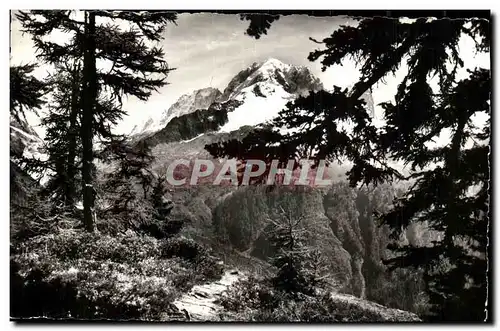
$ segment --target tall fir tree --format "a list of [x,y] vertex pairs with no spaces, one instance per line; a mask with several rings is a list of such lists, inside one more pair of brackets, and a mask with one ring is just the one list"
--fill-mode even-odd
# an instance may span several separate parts
[[[228,156],[243,159],[259,157],[268,160],[302,157],[352,162],[352,167],[347,174],[351,184],[375,184],[397,180],[410,180],[414,184],[403,198],[397,199],[393,210],[380,216],[382,223],[391,226],[393,237],[398,237],[403,229],[415,222],[427,221],[431,230],[442,232],[442,239],[424,247],[390,247],[400,255],[387,261],[391,268],[416,266],[425,268],[427,288],[433,306],[431,319],[480,321],[488,317],[485,311],[487,276],[487,230],[489,219],[489,141],[490,137],[489,122],[481,129],[475,127],[473,119],[478,114],[489,115],[491,86],[489,70],[475,68],[467,79],[458,80],[457,72],[464,64],[457,47],[462,36],[471,36],[475,41],[477,51],[488,52],[490,47],[490,23],[483,19],[468,19],[460,20],[419,18],[410,23],[395,19],[378,17],[361,19],[357,26],[342,26],[321,42],[313,40],[325,48],[311,52],[310,61],[321,59],[323,70],[348,58],[353,59],[360,69],[361,77],[351,90],[335,87],[332,92],[321,91],[291,102],[268,126],[259,128],[240,141],[232,141],[205,146],[215,156]],[[358,100],[363,93],[396,72],[405,63],[408,71],[399,85],[393,102],[383,104],[385,122],[381,128],[374,125],[364,101]],[[449,144],[441,147],[433,147],[432,142],[446,131],[451,132]],[[413,169],[410,177],[400,171],[390,161],[402,163]],[[252,27],[250,35],[261,34],[269,28],[271,21],[267,20],[262,28]],[[432,90],[428,77],[433,77],[438,83],[438,91]],[[347,130],[341,125],[346,122],[354,123],[352,130]],[[250,18],[253,23],[259,25],[259,20]],[[284,133],[280,128],[291,129]]]
[[[99,138],[101,143],[106,143],[113,139],[112,127],[123,117],[122,102],[123,96],[133,96],[143,101],[147,100],[153,91],[166,84],[165,80],[170,69],[163,58],[164,53],[162,47],[150,46],[146,43],[159,42],[166,25],[176,21],[176,14],[162,11],[113,11],[101,10],[83,11],[84,19],[79,21],[72,11],[64,10],[49,11],[34,10],[29,12],[20,12],[16,16],[21,23],[24,31],[30,34],[38,51],[37,57],[44,62],[52,65],[73,59],[82,61],[81,122],[79,133],[82,145],[82,187],[84,211],[83,222],[87,231],[93,231],[94,187],[93,165],[94,155],[93,147],[95,138]],[[46,38],[54,31],[64,32],[68,37],[69,43],[59,43]],[[131,28],[125,31],[119,27],[118,22],[124,22]]]
[[147,141],[144,140],[135,145],[134,152],[134,159],[132,160],[132,164],[134,171],[134,173],[139,179],[143,194],[143,198],[147,199],[152,187],[153,187],[154,175],[150,168],[152,163],[156,159],[152,155],[151,148]]

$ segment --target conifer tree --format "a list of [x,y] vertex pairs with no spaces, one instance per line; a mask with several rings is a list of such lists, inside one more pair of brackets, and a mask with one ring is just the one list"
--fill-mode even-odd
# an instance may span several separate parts
[[139,179],[142,188],[143,194],[143,198],[147,199],[150,191],[153,186],[154,175],[150,169],[151,165],[154,160],[154,158],[151,153],[151,148],[147,142],[143,140],[136,144],[134,151],[134,158],[132,162],[133,169],[134,173]]
[[[98,138],[103,142],[113,140],[111,128],[123,117],[122,102],[123,95],[132,96],[146,101],[153,91],[166,84],[165,79],[170,69],[163,58],[164,53],[161,47],[148,46],[147,42],[156,42],[160,40],[167,23],[175,22],[176,14],[159,11],[108,11],[104,10],[84,11],[84,20],[74,18],[71,11],[65,10],[48,11],[34,10],[29,12],[21,12],[16,15],[23,27],[24,32],[30,33],[38,52],[37,56],[45,63],[55,64],[72,59],[79,59],[83,63],[82,67],[81,114],[80,137],[82,145],[82,185],[84,212],[83,223],[88,231],[93,231],[93,210],[94,206],[93,167],[94,152],[93,147],[94,139]],[[56,30],[64,32],[68,35],[70,43],[58,43],[54,41],[47,41],[46,37]],[[120,29],[117,22],[125,22],[130,26],[129,30]],[[104,68],[107,62],[111,68]],[[99,17],[99,23],[95,22]]]
[[27,173],[30,169],[25,165],[32,160],[23,155],[26,147],[25,135],[36,134],[28,124],[26,115],[29,111],[39,116],[38,112],[45,104],[46,100],[45,96],[49,88],[48,83],[32,75],[36,67],[34,64],[10,66],[10,124],[11,128],[10,147],[10,233],[12,241],[22,240],[47,230],[47,225],[42,216],[46,216],[50,211],[46,204],[38,198],[39,188],[35,180]]
[[[485,319],[486,285],[486,247],[489,216],[489,149],[487,145],[490,138],[489,122],[482,128],[476,128],[473,119],[478,113],[489,115],[491,86],[489,70],[475,68],[466,79],[459,80],[457,76],[458,69],[464,66],[458,48],[459,39],[465,35],[474,38],[478,52],[488,52],[490,47],[490,26],[488,20],[478,19],[457,20],[420,18],[410,23],[391,18],[378,17],[360,20],[358,26],[343,26],[321,42],[314,40],[325,48],[313,52],[308,56],[311,61],[320,59],[324,69],[351,57],[360,69],[361,77],[351,90],[335,87],[332,92],[321,91],[291,102],[269,126],[260,128],[242,140],[210,145],[206,147],[214,156],[226,156],[244,159],[258,155],[265,159],[276,158],[281,160],[297,156],[340,161],[348,160],[354,165],[347,174],[351,184],[376,184],[400,179],[412,181],[413,185],[403,198],[397,199],[393,210],[380,216],[382,223],[390,226],[394,237],[398,237],[402,230],[415,222],[428,221],[431,229],[442,233],[442,239],[424,247],[393,247],[400,256],[385,262],[392,267],[420,266],[426,269],[426,283],[433,307],[431,319],[476,321]],[[393,102],[383,104],[385,123],[382,128],[377,128],[369,116],[369,110],[359,98],[366,91],[400,68],[404,62],[409,69],[399,85]],[[449,144],[434,148],[431,143],[442,133],[451,131]],[[390,161],[403,163],[412,169],[410,177],[400,172]],[[438,91],[432,90],[428,77],[433,77],[438,83]],[[341,124],[350,121],[353,125],[353,130],[345,130]],[[282,133],[281,128],[292,129]]]
[[[107,145],[105,149],[100,153],[100,157],[106,160],[106,162],[117,168],[107,176],[106,187],[109,194],[118,194],[118,198],[114,200],[114,209],[116,213],[131,213],[133,209],[131,203],[135,204],[140,200],[145,204],[148,200],[148,195],[153,185],[154,176],[150,168],[151,163],[153,160],[147,145],[140,145],[144,148],[132,148],[127,142],[125,136],[120,139],[116,138]],[[142,199],[137,195],[135,185],[139,185],[142,189]]]
[[302,225],[303,217],[295,218],[290,214],[281,209],[280,217],[276,220],[271,220],[274,227],[271,233],[270,240],[277,253],[273,257],[271,263],[279,269],[274,279],[275,285],[286,292],[293,293],[313,294],[313,290],[306,270],[305,265],[311,254],[311,248],[306,245],[305,240],[305,229]]
[[161,176],[156,179],[156,183],[153,188],[151,196],[151,200],[154,211],[154,221],[146,227],[144,229],[153,236],[159,239],[176,235],[181,231],[184,225],[184,221],[179,219],[173,219],[171,216],[171,212],[174,206],[174,204],[165,197],[166,189],[166,177]]
[[168,214],[169,210],[167,211],[162,209],[165,205],[165,201],[164,201],[166,177],[162,176],[159,176],[156,181],[156,183],[153,188],[151,198],[152,204],[154,209],[158,211],[157,215],[155,215],[155,217],[161,219],[165,218]]
[[133,179],[133,169],[131,169],[131,150],[124,140],[125,139],[113,141],[100,153],[107,154],[106,159],[109,163],[115,163],[116,169],[107,175],[107,178],[105,184],[105,191],[107,196],[112,194],[116,195],[112,203],[113,204],[112,208],[113,214],[122,214],[126,217],[133,209],[132,203],[137,199],[133,184],[134,184]]

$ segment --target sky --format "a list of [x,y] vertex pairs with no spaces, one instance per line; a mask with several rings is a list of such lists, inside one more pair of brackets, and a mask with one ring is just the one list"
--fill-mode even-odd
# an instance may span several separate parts
[[[307,59],[308,53],[321,47],[308,39],[310,37],[320,40],[328,36],[342,25],[354,25],[355,21],[347,17],[338,16],[330,17],[313,17],[306,15],[283,16],[273,23],[270,31],[257,40],[244,34],[249,21],[241,21],[238,15],[201,13],[199,14],[179,14],[176,24],[167,26],[162,43],[165,53],[165,58],[171,68],[176,68],[167,78],[168,84],[152,95],[146,103],[133,98],[126,99],[124,106],[129,115],[118,125],[117,132],[127,133],[137,124],[141,123],[151,116],[156,117],[171,105],[182,95],[208,86],[224,89],[233,76],[253,63],[273,57],[289,64],[307,66],[323,83],[327,89],[335,85],[346,87],[354,85],[360,74],[352,62],[346,61],[341,65],[335,65],[322,72],[320,61],[311,62]],[[19,22],[13,21],[11,25],[11,64],[29,63],[34,61],[34,51],[29,35],[22,35]],[[380,83],[372,91],[375,104],[389,100],[394,96],[397,85],[405,71],[404,65],[394,77],[388,77],[384,84]],[[472,68],[477,65],[489,68],[489,55],[476,56],[473,51],[473,41],[468,38],[463,38],[460,43],[461,54],[467,67]],[[37,75],[43,75],[47,68],[42,67],[38,69]],[[380,107],[376,107],[376,117],[381,111]],[[462,68],[463,75],[467,72]]]

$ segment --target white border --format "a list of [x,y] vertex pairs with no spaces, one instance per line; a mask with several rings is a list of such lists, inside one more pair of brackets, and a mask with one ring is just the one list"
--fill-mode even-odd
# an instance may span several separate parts
[[[127,0],[118,1],[88,0],[84,2],[56,0],[45,1],[19,0],[12,3],[14,9],[39,9],[68,8],[88,9],[92,8],[155,9],[228,9],[299,9],[307,10],[320,9],[354,10],[359,9],[376,9],[380,10],[393,9],[408,9],[435,10],[450,9],[460,5],[458,9],[468,9],[472,10],[485,9],[492,9],[494,14],[499,1],[477,0],[467,2],[426,0],[416,1],[341,1],[335,2],[316,0],[301,1],[290,0],[279,3],[266,0],[256,0],[245,2],[225,0],[198,1],[190,0],[184,0],[180,2],[154,1],[142,2]],[[1,68],[4,85],[1,104],[6,108],[1,112],[2,128],[0,152],[3,158],[0,163],[3,175],[1,181],[2,194],[1,205],[4,241],[2,245],[3,266],[2,271],[1,314],[1,322],[11,329],[15,325],[9,321],[9,287],[8,283],[9,233],[9,165],[7,156],[9,152],[8,115],[8,69],[7,64],[9,60],[9,16],[7,5],[0,16],[2,31],[0,36],[4,50],[1,54],[4,64]],[[197,327],[193,325],[162,325],[158,327],[173,329],[183,329]],[[105,326],[117,329],[125,327],[139,328],[138,325],[123,325],[118,324]],[[104,325],[89,325],[85,327],[94,330],[103,329]],[[439,326],[424,326],[432,328],[455,328],[459,325]],[[240,328],[264,327],[264,325],[241,325]],[[404,325],[391,326],[397,329],[401,329],[416,326]],[[495,248],[494,257],[495,261],[490,260],[490,264],[495,268],[497,253]],[[333,326],[338,328],[363,327],[362,325],[342,326]],[[498,146],[500,142],[497,134],[495,134],[494,146]],[[205,327],[218,328],[225,325],[202,325]],[[495,127],[500,126],[498,114],[494,122]],[[493,317],[498,316],[498,301],[495,306],[495,313]],[[331,327],[327,325],[314,325],[315,328]],[[498,231],[499,225],[495,225],[494,238]],[[498,24],[494,24],[494,35],[496,35]],[[498,92],[498,85],[494,84],[495,92]],[[499,287],[497,284],[494,288],[496,293]],[[8,2],[2,2],[1,7],[5,6]],[[296,328],[306,328],[303,324]],[[381,327],[391,327],[390,325],[381,325]],[[236,327],[231,324],[227,327]],[[288,327],[286,324],[279,327]],[[495,53],[495,59],[499,55]],[[61,327],[71,327],[71,325]]]

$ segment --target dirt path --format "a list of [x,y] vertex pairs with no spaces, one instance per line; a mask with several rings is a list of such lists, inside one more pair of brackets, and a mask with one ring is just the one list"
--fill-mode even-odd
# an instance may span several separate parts
[[242,273],[236,270],[230,270],[225,272],[220,280],[207,284],[194,286],[191,290],[173,303],[180,311],[186,310],[189,315],[191,321],[215,321],[219,320],[218,312],[223,308],[214,302],[220,297],[220,295],[224,292],[233,284],[244,277]]

